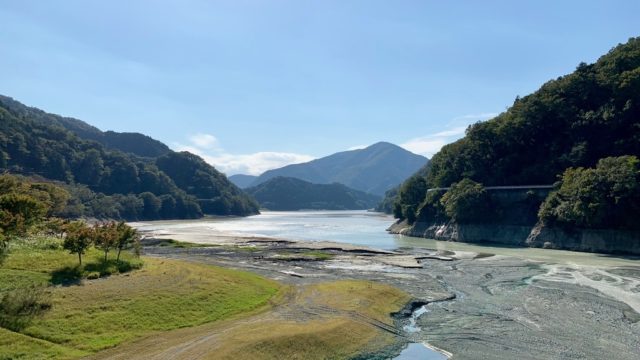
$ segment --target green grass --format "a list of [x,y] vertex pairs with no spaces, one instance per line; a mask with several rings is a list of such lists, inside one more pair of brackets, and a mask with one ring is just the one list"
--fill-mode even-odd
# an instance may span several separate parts
[[88,353],[27,336],[1,328],[0,329],[0,360],[37,359],[71,359],[81,357],[87,355]]
[[[50,287],[52,308],[42,316],[37,318],[21,330],[22,335],[11,332],[11,337],[16,339],[11,347],[0,345],[0,358],[54,358],[77,357],[157,332],[192,326],[223,319],[268,305],[269,301],[282,288],[277,283],[249,273],[181,261],[144,258],[144,266],[139,270],[95,280],[85,280],[75,285]],[[25,243],[14,246],[6,261],[0,268],[0,289],[8,290],[18,287],[56,282],[55,275],[76,267],[77,257],[53,245],[41,243]],[[87,255],[87,265],[81,270],[84,274],[93,260],[97,265],[102,253],[92,249]],[[138,261],[127,253],[125,260]]]

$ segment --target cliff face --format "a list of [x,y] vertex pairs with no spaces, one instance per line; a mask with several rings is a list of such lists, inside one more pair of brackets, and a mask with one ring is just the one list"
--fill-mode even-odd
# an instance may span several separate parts
[[504,214],[493,222],[485,223],[459,224],[452,222],[441,223],[417,222],[412,225],[402,222],[392,225],[388,230],[393,233],[439,240],[475,243],[498,243],[512,246],[535,247],[590,252],[640,255],[640,231],[592,229],[550,227],[537,222],[536,210],[548,192],[548,190],[529,191],[525,190],[491,191],[492,200],[497,201]]
[[443,224],[415,223],[412,227],[405,222],[400,222],[391,226],[388,230],[392,233],[439,240],[475,243],[496,243],[514,246],[533,247],[602,253],[640,255],[640,231],[634,231],[595,229],[566,229],[555,227],[549,227],[539,224],[533,226],[519,225],[507,225],[494,223],[482,224],[457,224],[453,222]]

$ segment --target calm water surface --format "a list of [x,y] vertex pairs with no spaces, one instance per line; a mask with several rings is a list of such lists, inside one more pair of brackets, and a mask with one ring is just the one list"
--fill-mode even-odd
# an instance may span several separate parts
[[295,240],[330,241],[366,246],[380,249],[391,250],[403,247],[413,247],[444,250],[477,252],[533,259],[547,262],[597,266],[638,266],[638,260],[612,256],[577,252],[527,248],[518,248],[498,246],[459,243],[389,234],[385,231],[394,221],[393,217],[381,213],[362,211],[314,211],[272,212],[266,211],[259,215],[241,218],[207,218],[195,220],[161,221],[138,223],[134,225],[142,230],[171,233],[204,233],[212,236],[221,235],[270,237]]

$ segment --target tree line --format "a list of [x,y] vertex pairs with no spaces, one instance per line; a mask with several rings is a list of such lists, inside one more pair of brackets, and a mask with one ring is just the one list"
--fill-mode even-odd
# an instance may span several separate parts
[[137,231],[123,222],[102,222],[91,226],[80,220],[72,221],[53,216],[63,208],[68,197],[64,189],[53,184],[31,182],[26,179],[8,175],[0,175],[0,259],[6,256],[10,241],[14,239],[32,234],[41,234],[63,238],[63,247],[72,253],[78,255],[79,264],[82,265],[82,256],[90,246],[94,246],[104,252],[104,261],[107,262],[108,254],[111,250],[116,251],[116,262],[120,261],[121,252],[126,249],[138,250],[140,237]]

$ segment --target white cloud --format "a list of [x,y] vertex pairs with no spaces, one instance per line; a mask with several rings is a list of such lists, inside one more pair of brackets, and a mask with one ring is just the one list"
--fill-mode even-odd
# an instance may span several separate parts
[[445,145],[454,141],[462,137],[465,133],[468,126],[478,121],[485,120],[492,118],[498,115],[498,113],[480,113],[478,114],[472,114],[464,115],[454,118],[450,123],[449,128],[435,133],[410,139],[399,145],[402,147],[410,151],[430,158],[436,153]]
[[201,149],[219,149],[219,143],[216,137],[212,135],[203,133],[199,133],[189,137],[190,142],[195,146]]
[[418,138],[411,139],[404,143],[400,144],[400,146],[414,153],[426,156],[430,158],[434,154],[440,150],[447,142],[445,138],[422,137]]
[[367,147],[367,145],[357,145],[355,146],[350,147],[346,150],[349,151],[354,150],[358,150],[363,149]]
[[282,167],[291,164],[307,162],[313,160],[315,157],[303,154],[280,152],[260,152],[248,154],[231,154],[224,151],[217,140],[213,135],[205,134],[197,134],[188,138],[189,144],[174,143],[174,148],[178,151],[188,151],[201,157],[208,163],[220,171],[228,175],[239,174],[259,175],[268,170]]

